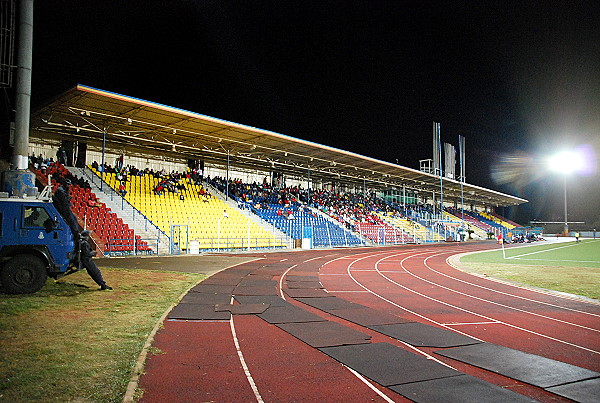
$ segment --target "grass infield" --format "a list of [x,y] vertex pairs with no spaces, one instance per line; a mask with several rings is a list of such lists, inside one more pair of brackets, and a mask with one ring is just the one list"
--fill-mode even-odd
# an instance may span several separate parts
[[499,247],[495,250],[465,255],[460,258],[459,266],[466,271],[473,272],[526,285],[579,295],[600,300],[600,240],[593,240],[589,239],[578,243],[573,242],[544,244],[535,244],[523,247],[507,247],[504,251]]
[[121,402],[137,358],[150,332],[160,317],[182,293],[206,276],[197,274],[139,270],[101,269],[107,283],[114,287],[114,291],[101,291],[84,271],[56,281],[50,279],[39,293],[28,295],[0,295],[0,402],[42,401],[47,402]]

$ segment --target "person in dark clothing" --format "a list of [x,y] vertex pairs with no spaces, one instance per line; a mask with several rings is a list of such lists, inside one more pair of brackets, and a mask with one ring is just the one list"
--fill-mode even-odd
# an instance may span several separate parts
[[91,278],[100,286],[100,290],[112,290],[112,287],[108,286],[104,280],[100,270],[91,258],[96,254],[92,250],[89,240],[90,231],[86,231],[81,232],[80,245],[80,257],[82,266],[86,269]]
[[60,186],[57,188],[52,197],[52,202],[55,208],[56,208],[72,231],[74,238],[77,239],[79,232],[79,226],[77,220],[70,207],[71,207],[70,197],[68,192],[70,183],[70,181],[67,180],[60,182]]

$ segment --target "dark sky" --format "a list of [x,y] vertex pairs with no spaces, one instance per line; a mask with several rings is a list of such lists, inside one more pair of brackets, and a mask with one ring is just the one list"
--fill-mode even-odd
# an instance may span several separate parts
[[[418,169],[418,159],[432,158],[432,121],[441,122],[442,140],[457,145],[458,135],[466,136],[467,182],[531,199],[531,203],[507,214],[519,219],[562,220],[562,181],[555,175],[547,174],[540,157],[566,147],[590,144],[597,154],[600,149],[600,10],[590,1],[530,2],[356,1],[243,1],[161,0],[125,1],[37,1],[34,7],[33,107],[79,83],[309,140]],[[576,175],[569,185],[573,220],[600,221],[600,201],[600,181],[597,171],[591,176]]]

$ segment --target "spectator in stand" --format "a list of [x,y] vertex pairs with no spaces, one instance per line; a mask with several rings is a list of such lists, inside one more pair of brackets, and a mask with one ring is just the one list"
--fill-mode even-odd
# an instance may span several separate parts
[[56,154],[58,163],[65,165],[66,165],[67,161],[67,156],[66,151],[62,145],[58,148],[58,149]]
[[124,182],[120,182],[119,188],[119,192],[122,197],[126,197],[125,196],[127,193]]

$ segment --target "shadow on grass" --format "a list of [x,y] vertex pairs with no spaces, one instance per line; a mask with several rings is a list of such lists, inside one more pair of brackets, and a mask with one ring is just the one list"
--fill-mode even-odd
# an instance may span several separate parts
[[29,299],[46,298],[51,296],[60,297],[64,297],[75,296],[97,291],[98,287],[92,287],[82,284],[63,281],[57,281],[49,278],[48,280],[41,290],[32,294],[6,294],[2,286],[0,284],[0,298],[19,299]]

